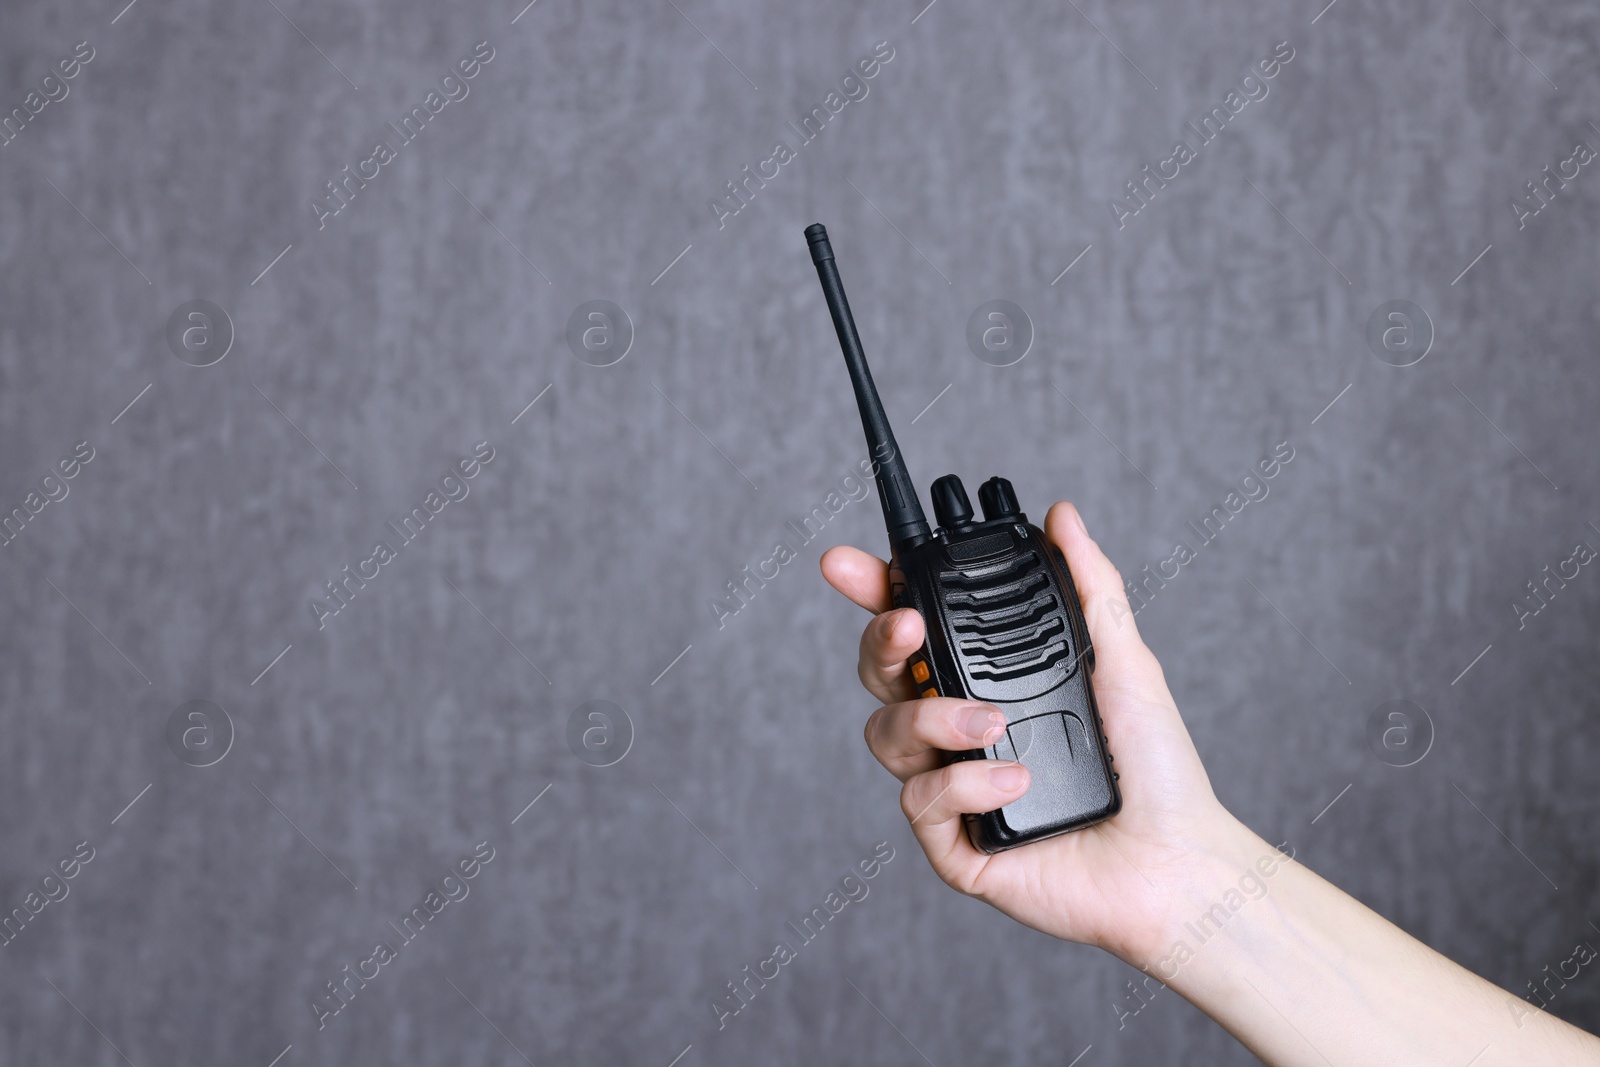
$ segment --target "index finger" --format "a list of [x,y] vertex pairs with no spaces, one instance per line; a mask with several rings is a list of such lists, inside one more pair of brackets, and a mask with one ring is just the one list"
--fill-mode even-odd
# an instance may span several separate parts
[[892,605],[889,589],[888,566],[886,562],[870,554],[850,546],[841,545],[828,549],[821,558],[820,563],[823,576],[836,590],[861,607],[877,615],[889,610]]
[[849,546],[836,546],[822,555],[821,566],[825,578],[835,589],[860,606],[876,614],[862,634],[858,667],[859,678],[868,691],[886,704],[911,699],[917,692],[905,661],[923,645],[925,633],[921,616],[914,609],[891,610],[887,564],[883,560]]

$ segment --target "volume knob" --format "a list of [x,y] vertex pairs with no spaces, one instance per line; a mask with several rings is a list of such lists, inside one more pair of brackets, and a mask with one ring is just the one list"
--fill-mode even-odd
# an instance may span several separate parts
[[980,486],[979,497],[985,520],[990,521],[1015,518],[1021,515],[1021,509],[1012,485],[1008,480],[998,477],[993,477]]

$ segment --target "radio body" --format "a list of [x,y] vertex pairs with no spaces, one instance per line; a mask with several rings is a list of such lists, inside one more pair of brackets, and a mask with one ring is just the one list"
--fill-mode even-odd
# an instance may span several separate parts
[[925,620],[927,640],[908,665],[920,695],[965,698],[993,704],[1007,716],[1007,733],[990,748],[950,753],[951,760],[1006,759],[1027,765],[1032,781],[1024,796],[999,810],[966,816],[968,835],[975,847],[990,854],[1088,826],[1117,814],[1122,801],[1092,687],[1093,652],[1083,611],[1065,558],[1021,510],[1012,485],[1003,478],[991,478],[978,491],[983,520],[976,520],[962,482],[953,474],[938,479],[931,489],[938,529],[930,530],[874,386],[839,277],[825,229],[818,223],[805,231],[853,383],[868,443],[878,461],[877,485],[891,542],[890,582],[893,606],[915,608]]
[[[896,554],[890,577],[895,606],[916,608],[926,621],[927,641],[909,665],[921,696],[963,697],[993,704],[1007,715],[1007,732],[992,748],[954,753],[954,759],[1013,759],[1029,767],[1032,783],[1024,796],[1001,810],[967,816],[969,835],[975,846],[989,853],[1094,824],[1118,812],[1121,800],[1092,687],[1093,655],[1082,610],[1068,568],[1058,549],[1019,511],[1010,483],[996,477],[979,489],[985,520],[973,524],[959,481],[949,475],[935,483],[934,498],[939,528],[930,540]],[[944,514],[945,500],[958,501],[960,510]]]

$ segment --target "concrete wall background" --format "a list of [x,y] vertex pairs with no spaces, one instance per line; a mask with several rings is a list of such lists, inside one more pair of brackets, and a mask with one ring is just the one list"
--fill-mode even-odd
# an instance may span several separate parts
[[[1588,567],[1520,630],[1515,602],[1595,530],[1597,187],[1591,165],[1520,231],[1509,199],[1600,133],[1599,12],[1586,3],[1231,3],[1021,6],[673,3],[241,3],[11,3],[0,17],[0,103],[9,113],[80,40],[95,56],[0,154],[0,506],[14,508],[83,440],[95,457],[0,553],[6,624],[0,686],[0,904],[9,912],[82,840],[95,856],[0,954],[0,1057],[9,1062],[236,1064],[298,1063],[670,1063],[879,1063],[1069,1063],[1253,1062],[1231,1039],[1169,993],[1117,1026],[1130,970],[1093,950],[1054,943],[944,889],[926,868],[858,731],[872,704],[853,679],[861,614],[822,586],[815,559],[832,542],[884,547],[875,502],[853,503],[721,629],[710,603],[865,453],[801,229],[828,222],[866,343],[915,477],[1009,475],[1031,513],[1071,497],[1126,575],[1154,563],[1278,441],[1296,458],[1140,615],[1223,798],[1254,827],[1429,943],[1516,992],[1594,933],[1597,579]],[[896,852],[872,887],[720,1033],[707,1003],[882,840]],[[310,1000],[483,840],[495,856],[457,901],[319,1033]],[[1178,177],[1120,230],[1107,203],[1282,40],[1295,58]],[[495,459],[320,632],[308,605],[481,440]],[[816,140],[721,228],[709,203],[882,40],[894,56]],[[495,58],[320,231],[309,203],[482,40]],[[1023,306],[1037,335],[1020,364],[990,367],[966,348],[968,314],[993,297]],[[636,334],[626,358],[605,368],[579,361],[564,338],[573,309],[594,298],[621,305]],[[236,336],[221,363],[190,367],[167,344],[168,317],[194,298],[225,308]],[[1391,299],[1420,305],[1434,337],[1420,364],[1391,367],[1366,344],[1367,319]],[[1422,762],[1396,769],[1373,751],[1368,720],[1396,698],[1425,708],[1434,736]],[[634,734],[620,763],[590,767],[568,747],[569,720],[593,699],[622,707]],[[219,763],[186,766],[164,732],[191,699],[223,708],[235,736]],[[1600,978],[1584,973],[1552,1005],[1580,1025],[1600,1024]]]

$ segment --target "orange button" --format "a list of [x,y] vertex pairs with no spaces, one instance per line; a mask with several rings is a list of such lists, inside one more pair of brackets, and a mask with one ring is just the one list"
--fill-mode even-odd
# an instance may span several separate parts
[[939,696],[938,691],[934,688],[930,687],[922,691],[922,698],[931,698]]
[[918,661],[912,665],[912,673],[914,680],[918,683],[922,683],[927,682],[930,676],[930,672],[926,661]]

